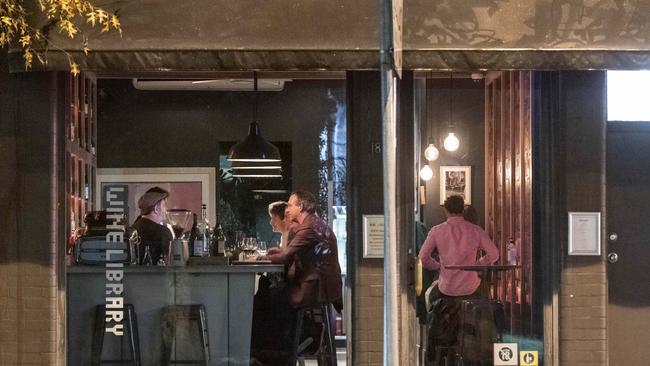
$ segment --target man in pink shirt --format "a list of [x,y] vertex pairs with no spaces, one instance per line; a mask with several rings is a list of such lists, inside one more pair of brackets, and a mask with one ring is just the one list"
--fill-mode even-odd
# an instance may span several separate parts
[[[467,221],[463,218],[464,202],[462,196],[452,195],[445,200],[444,206],[447,217],[446,222],[433,227],[430,231],[419,253],[424,268],[431,270],[439,270],[438,288],[433,290],[433,308],[428,318],[429,330],[429,337],[428,358],[434,356],[435,345],[450,346],[456,344],[456,336],[458,328],[460,304],[463,299],[474,297],[480,285],[480,279],[476,271],[453,270],[445,267],[453,265],[482,265],[491,264],[497,261],[499,257],[498,250],[485,231],[478,226]],[[478,249],[482,249],[486,254],[477,260]],[[439,260],[432,258],[433,250],[437,251]]]

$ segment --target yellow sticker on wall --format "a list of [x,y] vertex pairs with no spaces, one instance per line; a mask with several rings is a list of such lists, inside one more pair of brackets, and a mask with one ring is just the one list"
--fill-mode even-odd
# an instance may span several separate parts
[[538,366],[538,351],[520,351],[520,365],[523,366]]

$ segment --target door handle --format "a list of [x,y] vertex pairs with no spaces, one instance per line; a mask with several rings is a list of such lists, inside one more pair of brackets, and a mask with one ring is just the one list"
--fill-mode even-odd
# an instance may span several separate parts
[[607,255],[607,258],[610,263],[616,263],[618,260],[618,254],[613,252]]

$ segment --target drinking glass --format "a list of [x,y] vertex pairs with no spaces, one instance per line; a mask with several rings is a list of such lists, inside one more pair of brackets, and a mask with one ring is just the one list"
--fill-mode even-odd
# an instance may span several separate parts
[[257,246],[258,248],[257,250],[258,256],[266,256],[267,252],[267,243],[264,241],[259,241]]

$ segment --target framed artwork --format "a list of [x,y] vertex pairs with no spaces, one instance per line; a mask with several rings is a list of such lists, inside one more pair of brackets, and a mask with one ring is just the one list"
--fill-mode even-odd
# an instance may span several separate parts
[[600,233],[601,226],[600,217],[600,212],[569,212],[569,236],[568,255],[601,256]]
[[129,224],[133,222],[139,213],[137,206],[138,199],[151,187],[158,186],[169,191],[170,195],[167,204],[168,209],[189,209],[200,218],[202,211],[202,204],[206,205],[206,212],[208,219],[213,225],[216,221],[216,168],[190,168],[180,167],[178,168],[110,168],[97,170],[97,189],[95,198],[96,206],[100,209],[104,209],[105,193],[110,187],[117,186],[123,187],[124,197],[126,201],[126,219]]
[[384,258],[384,215],[363,215],[363,258]]
[[446,198],[452,195],[459,195],[463,197],[465,201],[465,204],[472,204],[471,193],[471,166],[440,166],[440,205],[443,205]]

